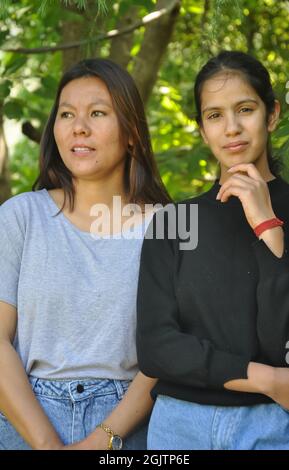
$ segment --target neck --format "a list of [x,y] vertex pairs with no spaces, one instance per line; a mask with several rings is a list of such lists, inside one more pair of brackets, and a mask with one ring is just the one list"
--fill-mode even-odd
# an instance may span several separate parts
[[75,204],[74,211],[84,213],[90,212],[92,206],[96,204],[103,204],[111,208],[113,201],[113,196],[120,196],[122,203],[126,204],[127,200],[127,195],[126,195],[122,179],[119,181],[100,181],[78,180],[74,182],[75,192]]

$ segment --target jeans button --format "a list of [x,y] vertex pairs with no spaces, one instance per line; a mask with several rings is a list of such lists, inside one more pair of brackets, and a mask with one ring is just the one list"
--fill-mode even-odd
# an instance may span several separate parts
[[83,385],[82,384],[78,384],[76,388],[77,392],[79,393],[83,393],[84,389]]

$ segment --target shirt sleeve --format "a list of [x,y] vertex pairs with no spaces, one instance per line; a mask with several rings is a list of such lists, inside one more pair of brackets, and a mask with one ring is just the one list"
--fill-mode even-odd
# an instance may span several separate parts
[[286,362],[286,357],[289,347],[289,236],[288,229],[286,226],[284,239],[285,247],[283,255],[281,258],[276,257],[262,240],[255,243],[253,247],[259,270],[259,280],[257,288],[257,302],[258,306],[257,323],[257,332],[261,350],[268,363],[275,366],[289,366]]
[[140,370],[146,375],[178,384],[202,388],[222,388],[226,381],[234,379],[247,378],[247,370],[250,358],[242,357],[223,350],[216,349],[210,340],[200,338],[182,331],[178,319],[179,314],[177,300],[175,296],[174,279],[175,251],[172,240],[152,238],[145,238],[142,249],[138,289],[137,308],[137,351]]
[[23,247],[23,241],[24,237],[16,211],[15,210],[15,202],[8,201],[0,207],[0,300],[17,307],[17,298],[18,284],[21,261],[21,254]]

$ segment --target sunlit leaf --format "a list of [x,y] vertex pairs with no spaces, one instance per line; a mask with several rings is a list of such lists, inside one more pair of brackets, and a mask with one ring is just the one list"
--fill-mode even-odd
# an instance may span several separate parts
[[4,75],[10,76],[11,75],[18,71],[27,61],[27,57],[23,55],[19,55],[15,53],[10,53],[12,54],[7,55],[7,59],[3,61],[5,66],[4,71]]
[[12,82],[8,80],[0,80],[0,101],[4,100],[8,95],[9,95],[12,84]]

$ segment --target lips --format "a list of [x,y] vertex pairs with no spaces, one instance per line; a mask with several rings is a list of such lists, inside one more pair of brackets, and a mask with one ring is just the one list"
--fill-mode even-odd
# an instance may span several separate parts
[[71,148],[71,150],[74,154],[81,155],[85,155],[89,154],[94,151],[95,151],[95,148],[85,145],[77,144]]
[[224,146],[222,147],[225,149],[235,151],[233,150],[237,150],[244,149],[248,144],[248,142],[246,141],[237,141],[235,142],[231,142],[227,144]]

